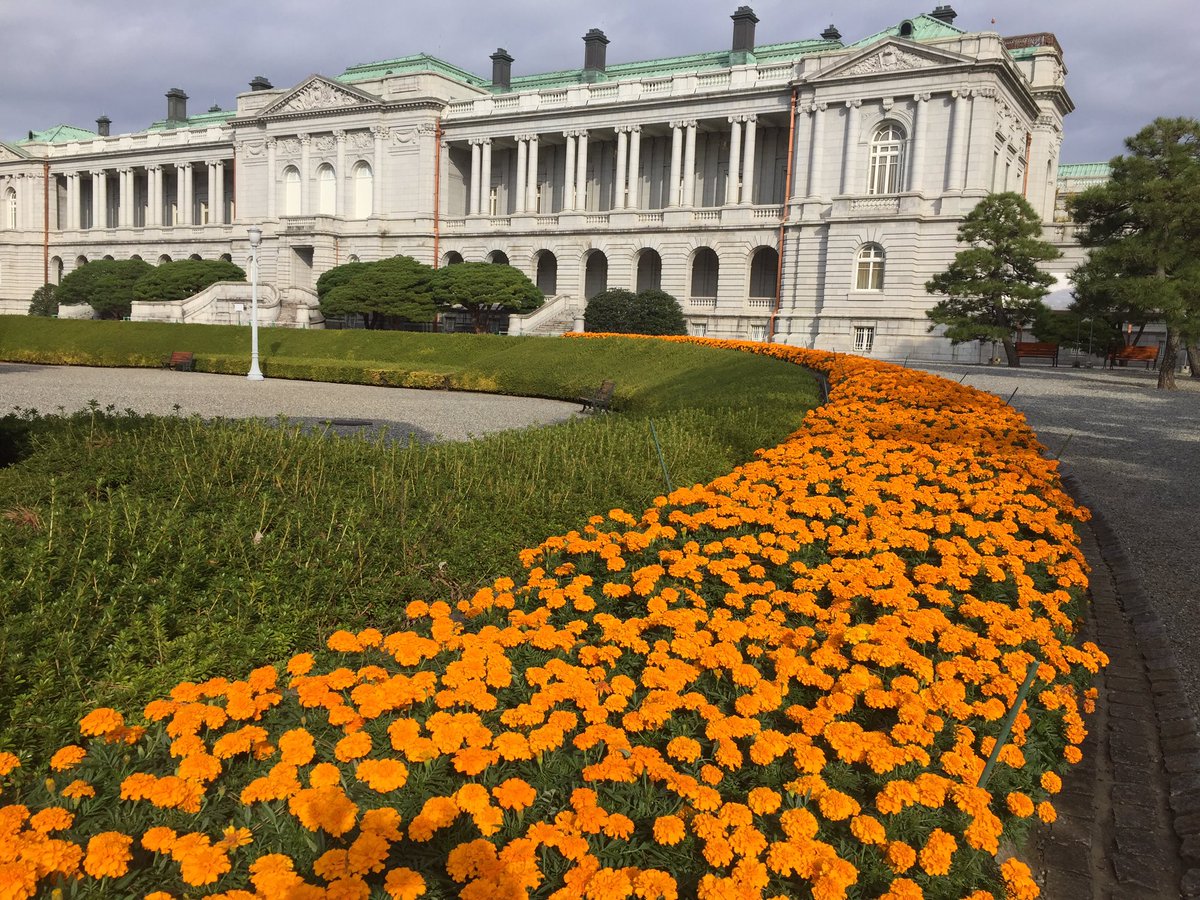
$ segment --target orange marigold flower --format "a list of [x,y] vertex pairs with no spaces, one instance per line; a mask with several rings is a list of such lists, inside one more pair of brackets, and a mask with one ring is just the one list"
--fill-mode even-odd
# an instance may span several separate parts
[[1037,804],[1037,813],[1040,820],[1045,823],[1052,823],[1057,819],[1057,814],[1052,804],[1046,800]]
[[937,827],[930,835],[919,855],[921,868],[930,876],[940,876],[948,873],[952,862],[952,857],[957,848],[957,842],[953,836]]
[[916,851],[909,845],[901,841],[893,841],[888,844],[886,852],[887,862],[896,873],[904,873],[915,864],[917,859]]
[[536,798],[537,794],[536,790],[526,782],[517,778],[509,778],[491,790],[501,808],[514,810],[518,812],[530,806]]
[[1073,765],[1079,763],[1082,758],[1082,753],[1079,748],[1073,745],[1068,745],[1064,748],[1063,753],[1064,759],[1069,763]]
[[1040,896],[1040,890],[1033,879],[1029,867],[1015,858],[1011,858],[1001,863],[1001,874],[1005,883],[1007,900],[1033,900]]
[[1057,794],[1062,789],[1062,780],[1056,773],[1048,771],[1041,776],[1040,783],[1042,788],[1051,794]]
[[384,889],[392,900],[416,900],[426,893],[426,886],[422,876],[413,870],[405,867],[399,867],[389,871],[384,883]]
[[33,815],[29,821],[30,827],[39,832],[46,833],[69,829],[74,821],[74,815],[63,808],[54,806],[44,809]]
[[764,815],[775,812],[781,805],[782,799],[779,793],[769,788],[760,787],[750,790],[747,799],[747,804],[755,814]]
[[312,788],[321,788],[341,784],[341,772],[338,767],[330,763],[318,763],[309,772],[309,783]]
[[391,759],[368,759],[359,764],[356,769],[356,778],[377,792],[385,793],[399,789],[407,782],[409,772],[407,766],[399,760]]
[[305,828],[311,831],[322,830],[336,837],[345,833],[354,827],[357,819],[358,807],[339,787],[330,786],[301,790],[289,799],[289,809]]
[[869,815],[858,815],[852,818],[850,825],[851,833],[860,841],[865,844],[882,846],[887,843],[886,832],[883,825],[876,819]]
[[897,878],[892,881],[887,892],[880,896],[879,900],[923,900],[924,894],[919,885],[913,880],[906,878]]
[[118,832],[104,832],[94,836],[89,840],[83,865],[86,873],[94,878],[114,877],[119,878],[128,871],[128,864],[132,857],[130,847],[133,841],[132,837]]
[[88,782],[82,779],[76,779],[61,791],[61,796],[74,799],[80,799],[94,797],[96,794],[94,787]]
[[689,763],[696,761],[700,757],[702,750],[701,745],[695,739],[684,736],[677,736],[667,743],[667,755],[673,759]]
[[286,668],[288,673],[294,676],[299,676],[307,674],[312,669],[315,664],[315,658],[313,654],[305,652],[293,656],[289,661]]
[[111,708],[102,707],[94,710],[83,717],[80,721],[80,730],[82,734],[92,736],[100,736],[120,730],[124,725],[124,719],[121,713]]
[[657,817],[653,827],[653,835],[656,842],[662,845],[671,846],[679,843],[686,837],[686,827],[684,822],[680,817],[673,815]]
[[361,643],[356,636],[345,630],[337,630],[328,638],[327,643],[328,648],[336,652],[347,653],[355,653],[360,652],[363,648]]
[[1006,795],[1005,801],[1007,808],[1012,814],[1021,818],[1026,818],[1032,815],[1034,811],[1034,803],[1026,794],[1019,792],[1011,792]]
[[227,850],[234,849],[250,845],[253,841],[252,833],[249,828],[241,827],[235,827],[231,825],[226,827],[223,831],[223,836],[217,845]]
[[8,774],[20,766],[20,760],[15,754],[8,752],[0,752],[0,778]]
[[[58,750],[50,759],[50,768],[55,771],[66,771],[78,765],[87,756],[87,752],[84,748],[74,745],[68,745]],[[0,763],[0,770],[4,765]],[[1,776],[4,772],[0,771]]]
[[231,868],[231,863],[223,847],[197,842],[180,853],[178,841],[171,854],[180,864],[181,879],[187,884],[193,886],[201,886],[214,883]]

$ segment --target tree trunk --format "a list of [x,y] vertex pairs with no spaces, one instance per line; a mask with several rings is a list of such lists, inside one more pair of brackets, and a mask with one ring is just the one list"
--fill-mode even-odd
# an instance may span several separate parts
[[1020,367],[1019,357],[1017,354],[1015,342],[1012,339],[1010,335],[1002,339],[1002,343],[1007,359],[1007,365],[1010,367]]
[[1165,344],[1160,359],[1157,387],[1164,390],[1176,390],[1175,372],[1180,344],[1179,335],[1174,329],[1168,328]]
[[1191,377],[1194,379],[1200,379],[1200,344],[1192,344],[1187,347],[1187,354],[1188,364],[1191,371]]
[[483,321],[483,308],[480,306],[473,306],[471,310],[474,334],[483,334],[485,331]]

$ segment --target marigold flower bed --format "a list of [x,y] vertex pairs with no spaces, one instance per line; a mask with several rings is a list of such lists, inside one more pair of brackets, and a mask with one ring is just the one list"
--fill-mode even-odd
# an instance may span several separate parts
[[[1006,852],[1032,820],[1052,821],[1062,770],[1079,760],[1090,677],[1107,661],[1098,648],[1077,638],[1087,571],[1071,524],[1088,515],[1062,492],[1055,470],[1019,414],[990,395],[891,365],[774,345],[708,342],[773,355],[826,372],[831,396],[790,440],[707,485],[678,489],[638,517],[618,509],[521,553],[524,570],[461,602],[411,602],[393,631],[335,632],[325,649],[235,679],[181,684],[131,725],[114,709],[97,709],[80,722],[81,739],[56,753],[43,780],[0,807],[0,898],[30,897],[60,887],[66,896],[278,898],[646,898],[1035,897],[1029,869]],[[984,788],[980,777],[1031,666],[1034,682]],[[0,784],[19,761],[0,753]]]

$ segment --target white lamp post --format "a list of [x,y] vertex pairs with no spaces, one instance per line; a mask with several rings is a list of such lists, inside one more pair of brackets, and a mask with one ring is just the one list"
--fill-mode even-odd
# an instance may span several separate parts
[[251,250],[251,282],[252,292],[251,333],[252,339],[250,368],[247,376],[247,380],[260,381],[264,379],[259,364],[258,339],[258,249],[261,243],[262,229],[256,226],[251,226],[248,230],[248,237]]

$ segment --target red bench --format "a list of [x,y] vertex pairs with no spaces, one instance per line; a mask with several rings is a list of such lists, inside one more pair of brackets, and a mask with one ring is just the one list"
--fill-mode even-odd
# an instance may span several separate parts
[[164,357],[162,361],[162,367],[172,369],[178,371],[194,371],[194,356],[192,352],[179,351],[175,351],[168,357]]
[[1135,345],[1123,347],[1111,353],[1108,358],[1108,368],[1113,368],[1119,363],[1123,366],[1130,362],[1145,362],[1147,369],[1156,364],[1159,353],[1159,346],[1139,346]]
[[1044,342],[1030,342],[1018,341],[1015,346],[1018,359],[1025,358],[1045,358],[1051,360],[1053,368],[1058,366],[1059,344]]

